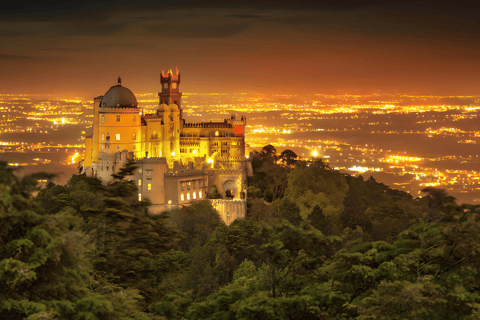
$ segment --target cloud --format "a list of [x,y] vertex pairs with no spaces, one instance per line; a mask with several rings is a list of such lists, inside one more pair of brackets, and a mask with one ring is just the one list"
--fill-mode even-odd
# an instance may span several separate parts
[[227,15],[227,17],[239,19],[255,19],[262,18],[264,17],[260,15],[250,14],[229,14],[231,15]]
[[45,58],[34,56],[17,55],[13,54],[0,54],[0,60],[7,61],[35,61],[44,60]]

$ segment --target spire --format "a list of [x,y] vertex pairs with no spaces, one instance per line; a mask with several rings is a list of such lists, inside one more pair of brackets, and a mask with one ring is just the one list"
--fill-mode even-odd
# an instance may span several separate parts
[[179,74],[179,70],[177,65],[176,67],[176,74],[178,77]]
[[119,75],[118,80],[118,85],[121,85],[121,79]]

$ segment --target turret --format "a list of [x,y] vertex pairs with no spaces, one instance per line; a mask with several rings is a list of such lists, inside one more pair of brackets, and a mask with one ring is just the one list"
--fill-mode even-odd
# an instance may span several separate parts
[[167,104],[165,105],[176,104],[181,110],[181,98],[182,94],[179,90],[180,80],[180,73],[178,69],[176,70],[176,74],[175,76],[170,68],[165,76],[163,69],[160,76],[161,89],[163,90],[159,94],[159,104]]

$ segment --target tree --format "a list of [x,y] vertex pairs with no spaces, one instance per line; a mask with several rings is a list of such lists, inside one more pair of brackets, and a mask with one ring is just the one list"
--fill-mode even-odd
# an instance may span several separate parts
[[283,151],[282,151],[279,157],[279,159],[284,167],[291,169],[292,169],[297,161],[298,156],[297,155],[296,153],[291,150],[287,149]]
[[124,319],[129,316],[145,319],[136,306],[136,302],[140,297],[135,290],[129,290],[104,292],[100,292],[104,286],[98,287],[98,292],[91,291],[91,286],[94,282],[90,275],[91,267],[88,251],[88,238],[82,232],[82,219],[74,215],[71,209],[66,208],[55,214],[39,214],[36,201],[26,191],[37,189],[37,175],[28,176],[19,180],[5,164],[0,162],[0,175],[4,183],[0,192],[0,262],[0,314],[3,319],[36,319],[45,318],[78,319]]
[[178,244],[179,248],[187,252],[196,246],[203,246],[217,227],[224,224],[216,211],[208,200],[195,202],[191,205],[171,212],[170,224],[181,233],[181,238]]

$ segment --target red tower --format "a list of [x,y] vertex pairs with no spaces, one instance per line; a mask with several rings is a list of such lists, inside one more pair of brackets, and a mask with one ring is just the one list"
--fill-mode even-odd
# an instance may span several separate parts
[[178,68],[176,71],[176,75],[173,75],[171,68],[165,76],[163,69],[160,76],[160,81],[162,90],[159,94],[159,104],[164,104],[168,105],[173,104],[179,105],[178,106],[181,111],[181,98],[182,94],[179,90],[180,78],[180,74]]

